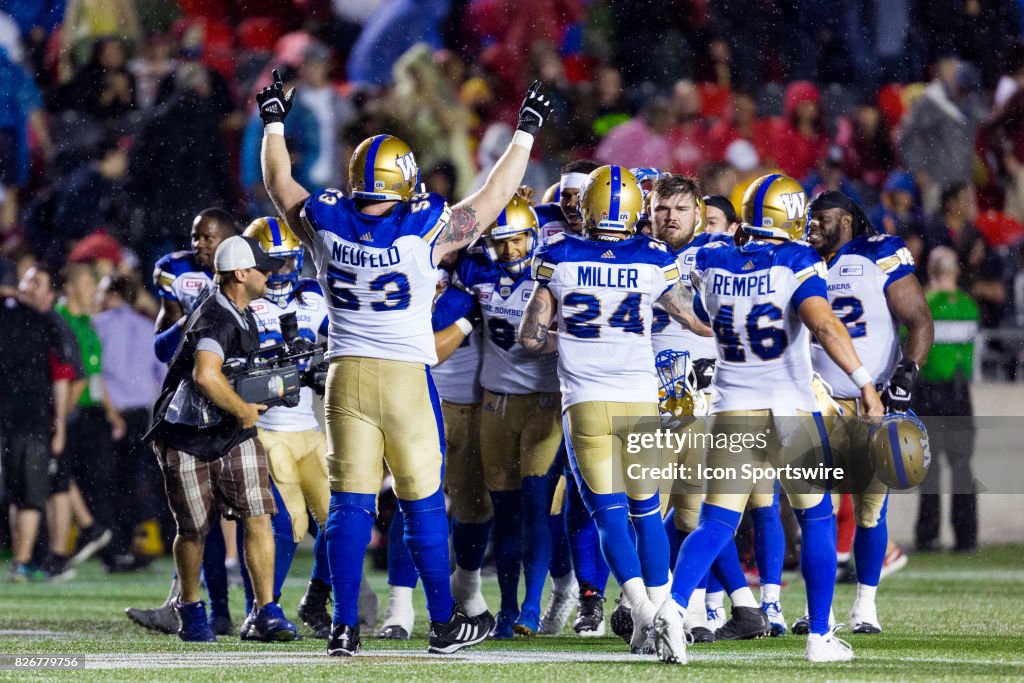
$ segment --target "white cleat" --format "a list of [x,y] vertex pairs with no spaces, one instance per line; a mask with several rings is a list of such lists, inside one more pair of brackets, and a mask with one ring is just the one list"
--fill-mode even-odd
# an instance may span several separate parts
[[576,633],[581,637],[604,637],[606,633],[606,623],[604,619],[602,619],[596,629],[590,630],[582,630]]
[[683,624],[683,620],[675,603],[672,599],[666,599],[656,613],[653,622],[653,636],[656,653],[660,661],[670,664],[687,664],[686,642]]
[[715,608],[707,608],[707,626],[710,631],[714,633],[725,624],[728,620],[723,606]]
[[761,608],[768,618],[770,626],[770,637],[779,637],[787,634],[787,624],[780,605],[776,600],[771,602],[761,602]]
[[877,615],[876,607],[874,603],[867,604],[867,601],[856,601],[851,611],[850,616],[849,625],[852,632],[858,634],[880,634],[882,630]]
[[539,633],[546,635],[556,635],[562,631],[579,602],[579,588],[575,582],[568,591],[552,591],[548,604],[541,618]]
[[838,627],[825,634],[809,634],[805,652],[805,660],[812,662],[835,662],[850,661],[854,659],[854,654],[850,645],[836,636],[836,632],[842,627]]

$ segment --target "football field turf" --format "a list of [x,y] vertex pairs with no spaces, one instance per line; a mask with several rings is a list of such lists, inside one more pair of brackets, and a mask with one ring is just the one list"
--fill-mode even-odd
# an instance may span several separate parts
[[[108,577],[94,560],[79,568],[78,578],[66,584],[0,584],[0,655],[83,655],[89,670],[49,671],[45,680],[287,681],[298,680],[451,681],[512,680],[521,682],[587,680],[641,681],[691,678],[703,680],[1012,680],[1024,680],[1024,546],[1003,546],[986,548],[976,555],[914,555],[905,569],[884,581],[879,592],[879,613],[885,632],[879,636],[844,634],[858,657],[851,663],[811,665],[803,660],[804,638],[790,635],[777,639],[692,646],[688,667],[667,667],[652,657],[632,657],[619,638],[584,639],[571,635],[487,642],[454,656],[427,656],[422,593],[418,591],[418,618],[413,640],[401,644],[364,636],[361,656],[351,659],[325,657],[325,642],[308,638],[308,628],[299,626],[306,639],[288,644],[241,643],[236,637],[222,637],[216,645],[184,644],[175,637],[144,632],[124,618],[124,607],[158,605],[165,596],[172,565],[163,559],[149,572]],[[300,553],[281,602],[290,618],[304,590],[311,556]],[[787,572],[782,606],[790,623],[804,607],[803,581]],[[835,604],[837,617],[843,621],[853,600],[854,587],[839,586]],[[236,625],[242,620],[242,591],[232,589],[232,610]],[[374,572],[370,578],[384,606],[386,575]],[[490,605],[497,605],[497,585],[492,578],[484,583]],[[0,680],[41,676],[0,670]],[[606,613],[610,614],[618,591],[610,587]]]

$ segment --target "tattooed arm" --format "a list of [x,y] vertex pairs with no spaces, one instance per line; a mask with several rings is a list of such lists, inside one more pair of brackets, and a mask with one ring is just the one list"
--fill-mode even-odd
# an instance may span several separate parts
[[539,284],[534,290],[524,312],[519,329],[519,344],[528,352],[536,354],[551,353],[557,351],[557,333],[553,330],[555,317],[557,312],[557,302],[550,290],[545,286]]
[[676,284],[659,298],[658,302],[667,313],[686,328],[701,336],[712,336],[712,329],[699,320],[694,311],[694,294],[691,287],[680,282]]

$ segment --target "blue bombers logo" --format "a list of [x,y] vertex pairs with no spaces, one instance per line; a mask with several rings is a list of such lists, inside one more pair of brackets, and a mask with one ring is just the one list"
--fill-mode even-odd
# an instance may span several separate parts
[[797,192],[793,193],[780,193],[779,198],[783,205],[789,220],[794,220],[804,215],[806,211],[806,194],[802,192]]
[[416,164],[412,151],[402,156],[396,158],[396,163],[403,175],[404,181],[409,181],[416,173]]

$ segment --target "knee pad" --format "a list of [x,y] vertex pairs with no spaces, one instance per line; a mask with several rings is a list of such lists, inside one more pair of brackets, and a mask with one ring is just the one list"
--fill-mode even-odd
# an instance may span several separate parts
[[822,500],[818,503],[810,508],[798,509],[794,507],[793,511],[799,522],[810,521],[828,517],[832,518],[832,503],[831,496],[827,491],[822,494]]

